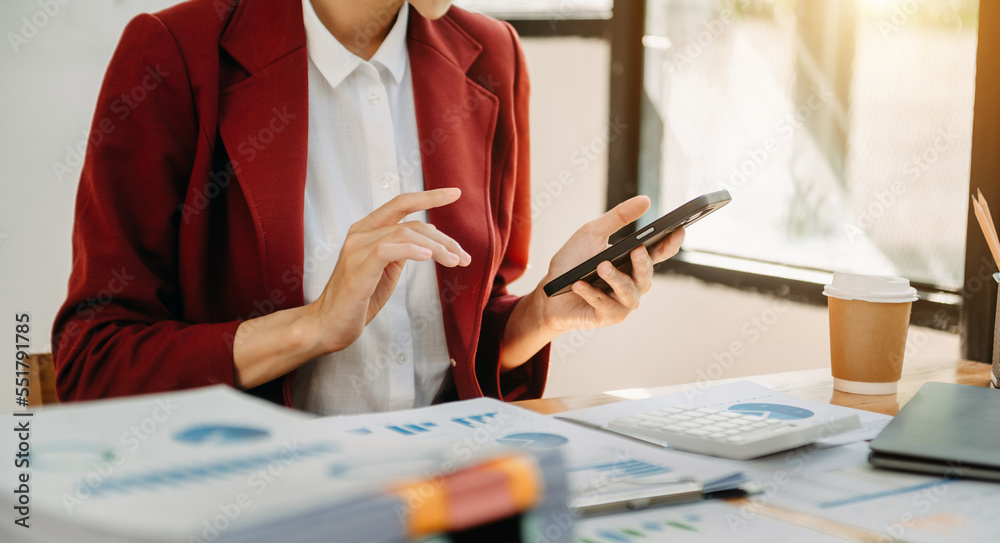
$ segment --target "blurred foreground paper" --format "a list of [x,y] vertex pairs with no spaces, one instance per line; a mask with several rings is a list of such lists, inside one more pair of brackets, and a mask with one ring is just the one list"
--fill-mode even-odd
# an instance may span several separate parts
[[[10,517],[0,527],[2,541],[199,542],[407,541],[439,531],[460,530],[528,509],[551,518],[568,518],[562,462],[559,454],[513,454],[484,449],[480,454],[459,456],[431,441],[411,448],[370,448],[359,435],[325,435],[308,424],[310,417],[221,386],[182,392],[76,404],[37,410],[32,417],[17,417],[30,423],[30,466],[23,470],[6,461],[0,471],[6,488],[16,487],[19,475],[29,474],[29,528],[18,527]],[[18,494],[7,490],[2,495],[0,506],[18,517]]]

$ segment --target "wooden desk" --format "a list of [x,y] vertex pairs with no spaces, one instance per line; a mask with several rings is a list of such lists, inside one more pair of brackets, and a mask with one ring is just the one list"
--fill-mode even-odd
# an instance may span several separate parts
[[989,386],[991,365],[962,360],[948,359],[918,359],[906,361],[897,395],[868,396],[849,394],[833,390],[832,378],[828,369],[807,370],[683,385],[673,385],[639,389],[630,389],[601,393],[517,402],[519,406],[544,414],[552,414],[632,399],[643,398],[681,391],[687,388],[739,381],[750,381],[790,395],[805,399],[893,415],[927,382],[941,382],[965,384],[979,386]]
[[[790,395],[805,399],[893,415],[927,382],[941,382],[983,386],[990,386],[991,365],[955,359],[915,359],[906,361],[897,394],[878,396],[867,396],[848,394],[833,390],[832,378],[828,369],[798,371],[727,380],[711,381],[701,384],[676,385],[556,398],[516,402],[520,406],[544,414],[551,414],[627,400],[647,397],[681,391],[686,388],[738,381],[750,381]],[[756,512],[774,518],[807,527],[851,541],[870,543],[885,541],[885,536],[825,519],[783,509],[747,498],[725,500],[736,508],[751,504]]]

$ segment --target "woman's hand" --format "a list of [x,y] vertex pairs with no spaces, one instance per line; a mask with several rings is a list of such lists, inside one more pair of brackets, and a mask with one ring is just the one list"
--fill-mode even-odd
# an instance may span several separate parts
[[457,187],[423,192],[401,194],[351,226],[339,255],[337,263],[321,296],[310,305],[323,342],[320,348],[326,352],[340,351],[353,343],[390,298],[407,260],[422,261],[433,260],[445,267],[466,266],[471,262],[471,257],[456,241],[439,231],[432,225],[416,221],[399,222],[413,213],[454,203],[462,193]]
[[[672,233],[649,251],[642,245],[631,252],[632,269],[630,273],[620,271],[607,261],[598,264],[598,275],[613,288],[613,292],[607,293],[583,281],[577,281],[572,287],[571,293],[549,298],[542,293],[542,318],[549,327],[559,331],[596,328],[622,322],[639,304],[641,296],[651,289],[654,265],[676,255],[684,238],[684,229]],[[650,202],[647,196],[638,196],[624,202],[600,217],[582,226],[552,258],[548,273],[537,289],[606,248],[610,235],[638,218],[648,210]]]
[[458,188],[450,188],[422,192],[401,194],[351,226],[349,230],[328,283],[319,298],[306,306],[279,311],[240,323],[233,346],[235,382],[239,388],[252,388],[286,374],[314,357],[345,349],[358,339],[366,326],[384,306],[394,290],[406,261],[434,261],[446,267],[467,266],[472,257],[454,240],[431,225],[416,221],[399,222],[410,214],[454,203],[462,194]]
[[642,245],[631,252],[632,268],[630,273],[621,272],[606,261],[599,264],[598,273],[613,289],[613,293],[605,293],[583,281],[575,282],[570,293],[550,298],[542,291],[545,284],[605,249],[611,234],[640,217],[651,205],[646,196],[638,196],[620,204],[610,211],[580,228],[552,258],[548,272],[533,292],[522,298],[511,314],[505,331],[500,363],[503,370],[510,370],[524,363],[546,344],[568,330],[597,328],[621,322],[638,307],[641,296],[651,288],[654,264],[664,261],[677,253],[684,238],[684,229],[675,231],[649,251]]

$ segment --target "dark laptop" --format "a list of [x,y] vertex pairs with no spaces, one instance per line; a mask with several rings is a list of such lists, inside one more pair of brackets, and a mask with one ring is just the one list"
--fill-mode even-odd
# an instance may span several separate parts
[[877,467],[934,474],[951,477],[964,477],[1000,481],[1000,391],[981,387],[941,383],[926,383],[871,444],[870,463]]

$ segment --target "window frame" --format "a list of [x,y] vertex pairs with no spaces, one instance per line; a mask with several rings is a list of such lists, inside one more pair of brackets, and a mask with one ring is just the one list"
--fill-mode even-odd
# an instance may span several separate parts
[[[609,138],[606,210],[639,194],[641,124],[644,87],[644,49],[642,41],[645,32],[647,0],[614,0],[610,18],[560,18],[508,19],[521,36],[526,38],[567,37],[601,38],[609,41],[611,50],[609,122],[619,120],[625,126],[617,137]],[[913,283],[920,294],[911,314],[911,323],[960,334],[962,358],[988,363],[993,355],[994,321],[996,316],[997,284],[989,277],[996,269],[970,207],[967,218],[964,283],[961,290],[941,289],[929,284]],[[832,272],[749,260],[743,258],[682,249],[677,256],[657,266],[657,274],[687,276],[741,290],[773,294],[806,304],[827,305],[821,290]],[[970,191],[981,190],[993,209],[1000,209],[1000,136],[1000,65],[989,61],[1000,55],[1000,33],[978,31],[978,42]],[[1000,28],[1000,3],[980,2],[979,28]],[[612,236],[612,241],[636,231],[633,223]]]
[[[963,358],[985,362],[991,360],[993,341],[993,324],[997,286],[995,281],[982,281],[982,259],[989,254],[970,207],[966,240],[966,259],[965,288],[958,291],[939,288],[930,284],[913,283],[920,295],[911,312],[911,323],[961,334]],[[627,35],[612,37],[620,53],[632,55],[621,64],[640,72],[639,77],[623,77],[617,85],[612,78],[610,116],[623,118],[632,133],[620,138],[609,146],[607,209],[638,194],[639,132],[642,118],[640,108],[628,106],[642,103],[644,88],[642,37],[645,33],[646,0],[615,0],[615,20],[624,5],[626,20],[613,24],[614,32],[624,31]],[[706,282],[743,290],[776,294],[799,302],[826,306],[826,300],[821,291],[833,272],[807,269],[682,249],[677,256],[657,266],[657,273],[690,276]],[[995,97],[1000,90],[1000,68],[990,66],[987,60],[1000,51],[1000,39],[992,36],[984,40],[984,33],[979,33],[973,139],[973,165],[970,183],[982,189],[989,202],[1000,200],[1000,157],[990,156],[989,149],[1000,149],[1000,104],[994,98],[987,109],[979,106],[990,93]],[[1000,4],[981,2],[979,27],[1000,28]],[[629,225],[618,236],[634,232],[634,225]],[[767,268],[768,274],[753,270]]]

